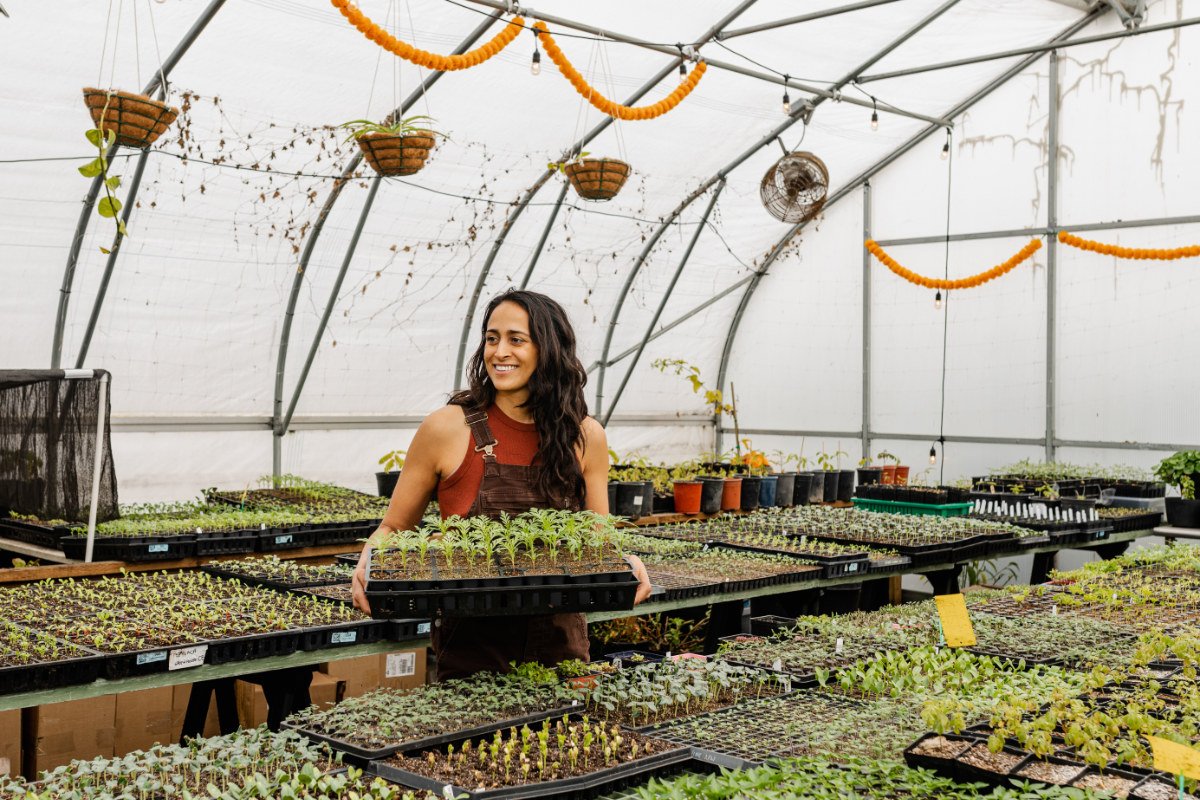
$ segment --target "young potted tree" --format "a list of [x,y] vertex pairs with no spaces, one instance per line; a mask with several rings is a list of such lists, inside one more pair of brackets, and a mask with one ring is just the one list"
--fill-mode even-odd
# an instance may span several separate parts
[[378,462],[384,470],[375,473],[378,493],[381,497],[391,497],[393,493],[405,460],[406,450],[393,450],[383,455]]
[[1166,497],[1166,513],[1168,525],[1177,527],[1200,528],[1200,502],[1195,496],[1197,482],[1200,482],[1200,451],[1180,451],[1160,462],[1155,468],[1154,475],[1166,484],[1180,488],[1181,497]]
[[[897,483],[896,478],[897,467],[899,463],[899,458],[887,451],[882,451],[875,457],[881,461],[881,470],[880,483],[884,485],[893,485]],[[891,464],[886,462],[890,460]]]
[[822,501],[827,503],[837,501],[839,486],[839,477],[835,462],[835,456],[823,450],[817,456],[818,463],[820,464],[823,477],[823,490]]

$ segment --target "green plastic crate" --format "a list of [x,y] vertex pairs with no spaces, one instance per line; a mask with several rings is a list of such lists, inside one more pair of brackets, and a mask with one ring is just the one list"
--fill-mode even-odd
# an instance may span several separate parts
[[868,511],[912,515],[939,516],[943,517],[964,516],[970,513],[973,506],[972,502],[937,505],[859,498],[855,497],[852,501],[855,507]]

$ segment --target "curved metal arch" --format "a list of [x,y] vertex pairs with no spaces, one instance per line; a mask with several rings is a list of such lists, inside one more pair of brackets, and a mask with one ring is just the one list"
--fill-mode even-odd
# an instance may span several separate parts
[[[273,444],[273,470],[276,475],[280,474],[281,460],[281,440],[286,431],[283,425],[283,385],[290,335],[301,286],[314,250],[328,216],[349,179],[361,163],[362,153],[356,153],[347,164],[340,177],[336,179],[305,243],[293,281],[284,315],[277,358],[272,414]],[[388,115],[389,119],[398,118],[421,98],[442,76],[444,72],[436,71],[429,74],[418,88],[396,109]],[[497,13],[486,17],[455,49],[453,54],[461,54],[471,47],[501,15]],[[299,386],[295,396],[298,400]]]
[[569,189],[569,182],[564,181],[558,197],[551,211],[538,243],[531,257],[530,262],[524,274],[519,288],[523,290],[527,288],[549,235]]
[[[61,286],[52,346],[51,368],[56,369],[60,368],[66,319],[75,272],[83,240],[95,206],[103,179],[103,175],[94,177],[85,197],[70,248]],[[173,69],[224,4],[226,0],[212,0],[160,67],[143,90],[143,94],[150,95],[161,88],[166,92],[162,82]],[[121,238],[118,233],[112,248],[107,273],[111,272]],[[121,145],[114,143],[105,156],[111,158]],[[126,221],[133,211],[129,210],[125,216]],[[127,208],[132,207],[133,203],[128,203]]]
[[[744,294],[730,323],[723,348],[718,375],[718,387],[724,386],[727,377],[729,357],[743,316],[761,281],[771,265],[806,223],[802,222],[792,227],[775,245],[760,269],[756,271]],[[826,210],[928,137],[941,130],[943,126],[931,125],[859,175],[833,195],[825,205]],[[956,106],[945,115],[949,119],[957,117],[1041,58],[1045,53],[1039,52],[1023,59]],[[1106,9],[1101,6],[1097,6],[1050,40],[1050,44],[1066,40],[1104,14]],[[722,438],[718,414],[717,435],[717,450],[721,450]]]
[[[807,122],[816,107],[831,97],[861,74],[948,11],[962,0],[946,0],[940,6],[855,68],[813,100],[799,105],[789,118],[728,164],[691,194],[662,222],[637,259],[614,306],[599,363],[595,413],[598,417],[602,412],[604,382],[613,335],[630,288],[651,250],[667,227],[688,206],[718,181],[724,181],[728,174],[740,166],[759,150],[773,141],[798,121]],[[672,282],[663,303],[668,299],[675,286]],[[625,383],[630,378],[627,373]]]
[[[531,201],[534,196],[552,175],[555,170],[547,170],[531,188],[521,197],[493,246],[477,280],[465,317],[455,364],[454,389],[461,389],[465,353],[474,316],[482,290],[497,255],[512,225]],[[758,0],[742,0],[734,10],[724,16],[699,39],[695,47],[713,39],[718,33]],[[675,68],[684,60],[677,56],[654,77],[626,99],[624,105],[634,104],[659,82],[674,73]],[[564,152],[564,159],[581,151],[583,146],[597,136],[613,122],[613,117],[608,117]]]

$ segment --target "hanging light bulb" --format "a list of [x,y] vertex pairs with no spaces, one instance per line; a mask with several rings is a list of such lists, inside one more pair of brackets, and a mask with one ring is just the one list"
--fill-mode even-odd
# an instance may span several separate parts
[[932,465],[936,465],[937,459],[936,445],[931,445],[929,453],[929,463]]
[[877,131],[879,126],[879,122],[876,99],[872,96],[872,106],[873,108],[870,120],[870,124],[872,131]]
[[679,66],[679,81],[681,84],[686,82],[687,78],[687,69],[685,63],[681,62]]
[[935,310],[941,310],[943,303],[942,295],[940,290],[938,290],[935,295]]
[[532,56],[530,71],[533,76],[539,75],[541,70],[541,56],[540,52],[535,45],[535,50]]
[[790,116],[792,110],[789,96],[785,88],[783,96],[782,105],[782,110],[785,115]]
[[949,128],[947,128],[947,138],[942,149],[940,156],[942,160],[948,160],[950,153],[950,149],[951,133]]

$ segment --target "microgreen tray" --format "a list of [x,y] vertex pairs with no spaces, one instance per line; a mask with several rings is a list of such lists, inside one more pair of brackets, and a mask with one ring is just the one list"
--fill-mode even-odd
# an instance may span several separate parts
[[952,503],[937,505],[907,502],[869,499],[854,497],[852,501],[855,508],[867,511],[924,516],[938,516],[942,517],[965,516],[971,512],[974,503]]

